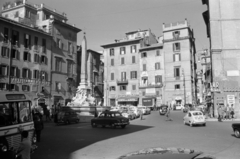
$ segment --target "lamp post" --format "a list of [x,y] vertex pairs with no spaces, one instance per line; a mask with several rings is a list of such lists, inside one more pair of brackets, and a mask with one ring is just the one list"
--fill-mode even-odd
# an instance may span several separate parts
[[185,82],[185,78],[184,69],[182,69],[183,80],[184,94],[184,106],[186,103],[186,93]]

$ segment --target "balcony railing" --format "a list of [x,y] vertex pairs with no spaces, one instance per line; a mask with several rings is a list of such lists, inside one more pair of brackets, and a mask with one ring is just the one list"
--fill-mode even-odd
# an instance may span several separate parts
[[121,80],[117,80],[117,85],[127,85],[128,84],[128,80],[127,79],[123,79]]
[[161,83],[149,83],[143,84],[144,83],[140,84],[139,85],[140,90],[142,88],[162,88],[163,84]]

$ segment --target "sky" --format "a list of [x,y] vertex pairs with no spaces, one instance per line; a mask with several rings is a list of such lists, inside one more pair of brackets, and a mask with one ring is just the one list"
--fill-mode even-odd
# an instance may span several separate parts
[[[141,30],[150,29],[158,37],[162,35],[162,27],[163,23],[169,23],[181,21],[187,19],[191,27],[194,31],[196,48],[197,51],[209,48],[209,40],[206,34],[206,27],[202,17],[202,13],[207,10],[207,6],[202,4],[202,0],[28,0],[30,3],[39,4],[43,3],[48,6],[59,11],[67,13],[68,22],[75,25],[82,30],[78,35],[77,44],[80,46],[83,38],[83,33],[86,32],[87,44],[87,48],[97,51],[102,51],[103,49],[101,45],[113,43],[115,39],[121,39],[125,37],[125,33],[141,29]],[[0,7],[6,2],[14,2],[14,0],[0,0]]]

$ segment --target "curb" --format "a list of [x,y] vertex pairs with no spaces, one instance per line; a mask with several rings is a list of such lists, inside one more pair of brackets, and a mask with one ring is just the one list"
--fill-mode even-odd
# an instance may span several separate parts
[[[240,119],[229,119],[225,120],[221,120],[224,122],[229,122],[240,121]],[[218,121],[218,119],[216,118],[206,118],[206,121]]]
[[190,154],[197,153],[201,154],[194,158],[197,159],[216,159],[216,158],[207,154],[204,154],[204,153],[200,151],[196,151],[191,149],[183,148],[177,148],[171,147],[173,148],[152,148],[144,149],[134,152],[129,153],[121,156],[116,159],[124,159],[124,158],[133,156],[137,155],[141,155],[156,154],[162,154],[166,153],[177,154]]

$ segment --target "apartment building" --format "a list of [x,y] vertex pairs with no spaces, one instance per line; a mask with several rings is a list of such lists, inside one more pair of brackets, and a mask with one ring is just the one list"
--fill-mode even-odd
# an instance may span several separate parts
[[203,12],[203,17],[206,24],[207,37],[209,38],[210,44],[210,55],[212,63],[211,73],[212,77],[211,82],[211,97],[214,108],[214,116],[218,115],[217,108],[218,110],[218,105],[229,105],[234,107],[235,115],[238,119],[240,116],[240,109],[239,105],[240,99],[240,64],[239,66],[240,58],[239,54],[240,48],[240,34],[239,30],[240,24],[240,18],[239,20],[240,11],[239,9],[240,5],[239,0],[224,1],[218,0],[202,0],[202,4],[207,6],[207,11]]
[[51,65],[51,69],[50,84],[51,99],[50,103],[55,105],[59,103],[62,105],[64,105],[71,100],[78,85],[76,82],[77,72],[77,37],[77,33],[82,30],[73,25],[68,23],[67,15],[63,12],[58,11],[47,6],[43,4],[33,4],[25,0],[21,1],[18,1],[14,3],[4,6],[2,12],[2,16],[37,29],[43,32],[49,33],[52,37],[52,41],[46,44],[50,45],[51,52],[51,57],[49,61]]
[[[32,100],[36,102],[39,99],[38,103],[45,102],[43,103],[49,104],[51,96],[50,84],[51,72],[51,46],[52,36],[48,33],[21,23],[15,21],[7,18],[0,17],[0,49],[0,90],[3,91],[20,92],[28,94]],[[43,101],[40,97],[44,97]]]
[[140,59],[139,49],[145,46],[147,46],[158,42],[156,36],[152,33],[150,29],[148,30],[139,30],[125,33],[125,38],[121,39],[118,39],[113,43],[102,45],[104,49],[104,106],[127,105],[133,105],[137,106],[139,103],[139,93],[140,95],[139,84],[140,70],[139,65]]
[[165,76],[164,75],[164,60],[163,43],[157,43],[149,46],[145,46],[139,49],[139,67],[140,65],[139,76],[139,105],[154,107],[154,105],[159,106],[164,103],[163,102],[163,95],[162,97],[163,92],[162,87],[163,89],[163,84]]
[[195,60],[195,47],[193,30],[190,27],[189,23],[186,20],[167,24],[163,24],[163,42],[164,48],[163,46],[164,56],[165,70],[164,95],[165,103],[178,104],[192,103],[195,104],[196,102],[196,76],[195,69],[196,71]]

